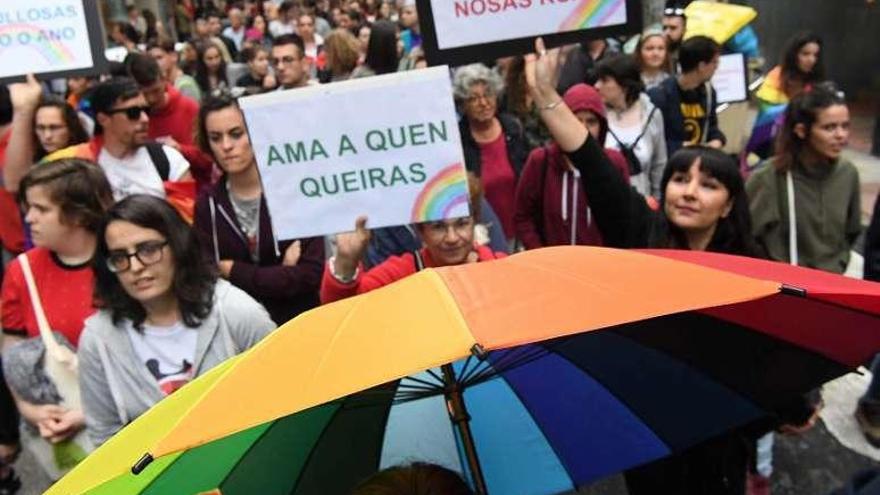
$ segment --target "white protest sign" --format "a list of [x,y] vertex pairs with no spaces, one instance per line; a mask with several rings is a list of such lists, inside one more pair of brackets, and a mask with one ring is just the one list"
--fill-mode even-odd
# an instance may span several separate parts
[[628,23],[627,0],[430,0],[438,46],[441,50],[485,43],[558,33],[623,25]]
[[[86,13],[83,0],[28,0],[20,2],[5,1],[0,9],[0,56],[3,62],[0,66],[0,79],[30,73],[51,73],[81,69],[89,69],[95,65],[86,17],[97,13]],[[90,2],[91,8],[95,8],[94,2]]]
[[718,67],[712,80],[712,84],[717,94],[717,104],[743,101],[748,99],[748,84],[746,70],[746,65],[744,55],[740,53],[733,53],[720,56]]
[[371,228],[465,216],[469,214],[466,175],[448,68],[438,67],[252,96],[240,100],[258,165],[275,235],[282,239],[300,238],[353,230],[357,216],[367,214]]

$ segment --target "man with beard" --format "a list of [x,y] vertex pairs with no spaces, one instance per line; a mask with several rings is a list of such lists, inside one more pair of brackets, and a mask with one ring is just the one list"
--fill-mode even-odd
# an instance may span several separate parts
[[674,75],[679,73],[679,50],[685,35],[687,24],[687,18],[685,12],[686,5],[678,1],[673,0],[667,2],[662,23],[664,33],[668,42],[668,50],[670,67],[668,72]]
[[135,81],[126,77],[118,77],[103,82],[96,86],[91,100],[96,122],[95,137],[84,143],[59,150],[46,157],[46,161],[62,158],[75,157],[94,161],[102,168],[112,188],[115,201],[134,194],[148,194],[165,199],[164,181],[182,181],[191,179],[189,163],[178,151],[171,147],[148,141],[150,120],[148,116],[149,107],[145,98]]

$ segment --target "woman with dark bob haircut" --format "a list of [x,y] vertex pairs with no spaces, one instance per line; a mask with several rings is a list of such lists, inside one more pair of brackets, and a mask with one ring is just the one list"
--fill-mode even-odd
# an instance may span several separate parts
[[133,195],[114,205],[99,230],[94,267],[96,276],[95,298],[100,311],[86,321],[79,348],[80,385],[88,434],[98,446],[158,401],[221,362],[253,346],[275,327],[264,308],[244,292],[216,276],[203,259],[196,235],[171,206],[161,199],[145,195]]
[[662,195],[661,180],[666,167],[667,153],[663,116],[644,91],[644,87],[638,63],[633,56],[617,55],[604,59],[597,67],[597,80],[595,84],[608,110],[608,132],[604,143],[599,143],[605,147],[620,150],[628,160],[631,183],[641,195],[658,198]]

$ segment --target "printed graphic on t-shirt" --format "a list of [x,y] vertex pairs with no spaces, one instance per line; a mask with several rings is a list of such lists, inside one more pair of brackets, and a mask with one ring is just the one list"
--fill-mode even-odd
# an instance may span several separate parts
[[703,137],[702,134],[703,127],[702,123],[706,117],[706,111],[700,103],[691,103],[681,102],[681,111],[684,118],[684,128],[685,134],[684,145],[695,145],[700,143]]
[[169,395],[182,387],[192,379],[192,363],[186,360],[183,361],[179,369],[170,373],[163,373],[160,369],[160,362],[156,359],[148,359],[145,364],[149,372],[157,381],[160,389],[166,396]]

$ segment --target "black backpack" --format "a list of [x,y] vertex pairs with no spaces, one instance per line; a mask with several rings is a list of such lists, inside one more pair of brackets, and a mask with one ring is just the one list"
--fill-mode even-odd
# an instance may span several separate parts
[[642,173],[643,169],[641,164],[634,151],[635,148],[647,131],[654,114],[657,110],[656,105],[650,113],[647,119],[644,127],[636,139],[629,145],[623,143],[615,134],[609,125],[608,132],[618,144],[620,151],[626,160],[628,164],[630,176],[634,176]]

